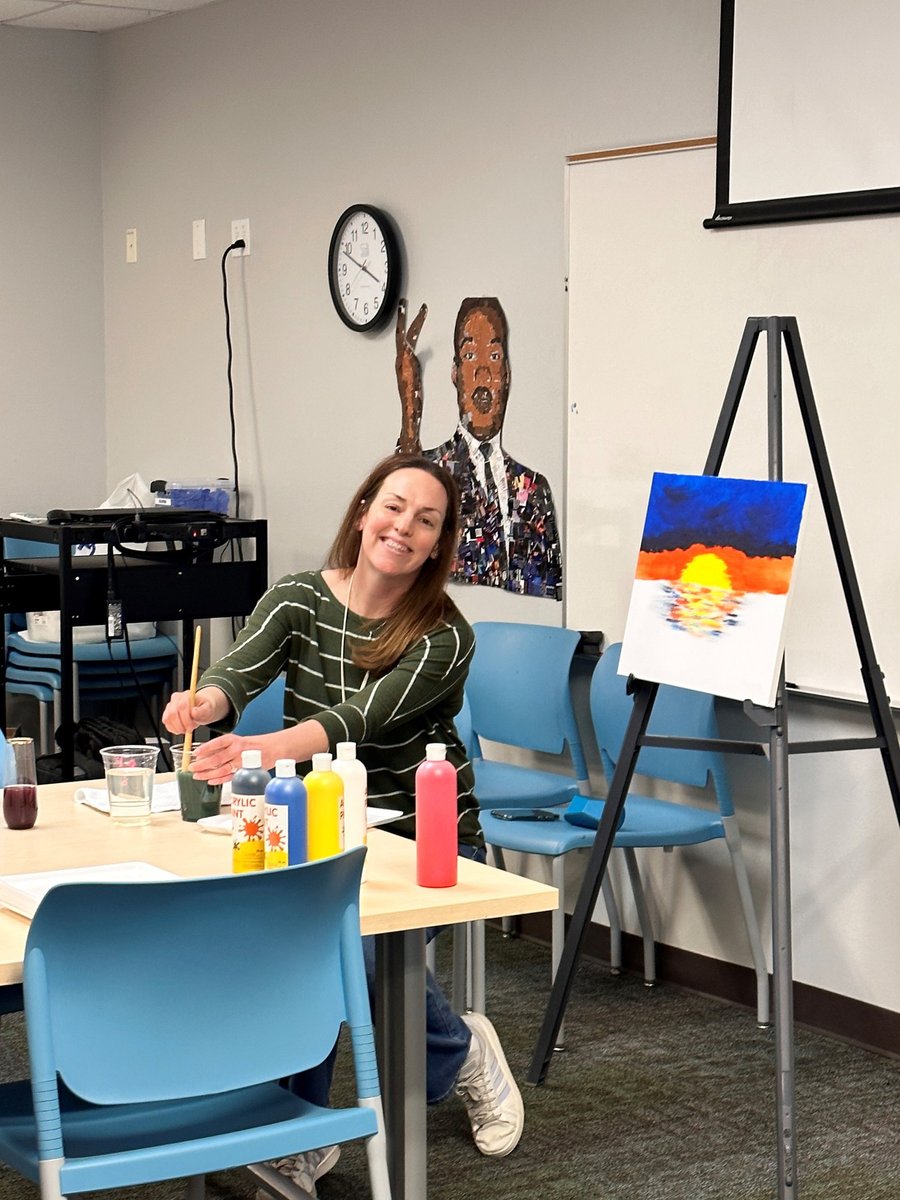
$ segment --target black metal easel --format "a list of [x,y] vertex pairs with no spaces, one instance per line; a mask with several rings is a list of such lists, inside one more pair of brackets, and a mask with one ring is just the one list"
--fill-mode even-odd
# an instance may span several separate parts
[[879,748],[898,820],[900,824],[900,750],[881,671],[877,664],[815,404],[795,317],[748,318],[703,474],[718,475],[760,333],[767,333],[768,397],[768,479],[782,479],[782,338],[786,349],[832,545],[858,651],[864,686],[875,736],[789,743],[783,667],[773,709],[745,702],[745,713],[768,735],[764,741],[681,739],[645,734],[659,684],[640,680],[633,681],[634,705],[565,943],[527,1078],[533,1086],[544,1082],[582,950],[641,746],[709,748],[726,753],[769,755],[770,771],[772,886],[779,1198],[797,1197],[796,1146],[794,1131],[794,1061],[789,828],[788,754]]

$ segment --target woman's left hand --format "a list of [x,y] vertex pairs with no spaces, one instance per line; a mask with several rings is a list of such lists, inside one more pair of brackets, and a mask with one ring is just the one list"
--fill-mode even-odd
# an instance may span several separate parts
[[[262,766],[267,769],[274,764],[266,762],[266,754],[260,739],[249,738],[233,734],[226,734],[197,745],[193,765],[193,774],[195,778],[217,785],[230,781],[233,775],[241,766],[241,756],[243,749],[259,749],[262,754]],[[176,761],[176,771],[179,765]]]

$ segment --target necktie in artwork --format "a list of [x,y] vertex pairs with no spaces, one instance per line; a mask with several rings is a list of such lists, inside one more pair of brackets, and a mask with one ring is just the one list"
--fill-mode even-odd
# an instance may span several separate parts
[[496,484],[492,471],[490,459],[491,459],[491,448],[488,443],[482,442],[478,445],[484,461],[485,477],[485,491],[488,497],[489,503],[496,503],[498,499]]
[[506,546],[500,507],[500,496],[491,466],[491,448],[488,443],[480,442],[478,448],[483,457],[485,474],[485,495],[484,540],[482,554],[485,571],[485,581],[502,587],[508,571]]

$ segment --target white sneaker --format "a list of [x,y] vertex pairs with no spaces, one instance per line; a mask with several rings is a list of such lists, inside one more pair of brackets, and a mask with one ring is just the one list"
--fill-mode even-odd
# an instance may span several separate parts
[[[314,1200],[317,1196],[316,1182],[334,1167],[340,1157],[340,1145],[331,1146],[301,1153],[265,1163],[265,1165],[278,1171]],[[271,1200],[271,1193],[261,1187],[257,1192],[257,1200]]]
[[482,1013],[470,1013],[461,1017],[471,1030],[472,1038],[468,1054],[457,1078],[456,1091],[466,1104],[476,1146],[483,1155],[501,1157],[509,1154],[518,1144],[524,1128],[524,1104],[493,1026]]

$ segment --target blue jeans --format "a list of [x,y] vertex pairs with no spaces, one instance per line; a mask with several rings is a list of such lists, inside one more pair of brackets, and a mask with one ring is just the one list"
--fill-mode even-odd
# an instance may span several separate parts
[[[429,1104],[439,1103],[452,1093],[460,1070],[468,1052],[471,1034],[465,1022],[455,1013],[431,972],[426,970],[426,1097]],[[312,1103],[327,1107],[337,1050],[336,1046],[322,1064],[292,1077],[288,1083],[291,1091]],[[375,1020],[375,937],[367,936],[362,939],[371,1008]],[[486,860],[485,848],[459,844],[459,855],[482,863]],[[426,928],[426,942],[430,941],[446,927]]]

